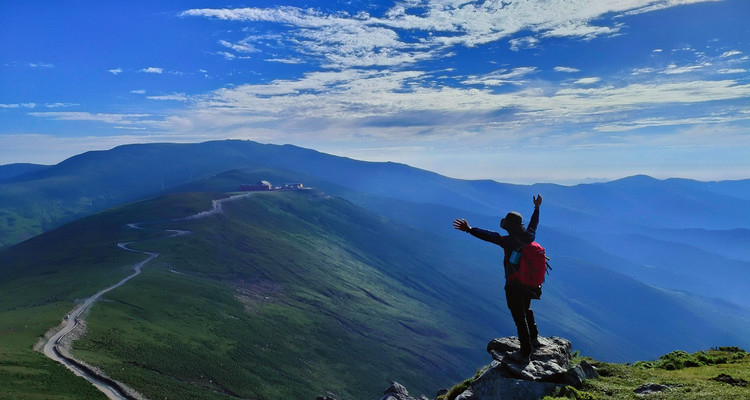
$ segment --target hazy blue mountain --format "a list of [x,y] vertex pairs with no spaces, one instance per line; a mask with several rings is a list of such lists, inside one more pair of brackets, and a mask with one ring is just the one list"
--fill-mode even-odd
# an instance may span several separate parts
[[14,243],[67,221],[122,203],[158,193],[186,183],[238,168],[278,168],[318,178],[357,192],[419,203],[438,204],[488,215],[503,215],[510,209],[526,210],[534,192],[544,193],[547,200],[545,223],[575,232],[590,230],[619,231],[625,229],[636,231],[645,227],[678,228],[730,229],[750,226],[750,214],[736,211],[750,207],[750,180],[710,185],[694,184],[681,180],[661,181],[641,176],[608,183],[580,185],[570,187],[548,184],[530,185],[512,185],[489,181],[472,181],[453,179],[402,164],[364,162],[330,155],[293,146],[265,145],[247,141],[220,141],[195,144],[153,144],[120,146],[111,150],[85,153],[40,171],[26,174],[10,182],[0,184],[0,243]]
[[[696,253],[712,258],[711,254],[684,244],[691,251],[683,256],[668,252],[661,258],[665,263],[661,268],[644,266],[643,258],[631,257],[629,242],[618,237],[607,243],[603,234],[578,237],[546,225],[547,204],[542,205],[542,221],[536,238],[546,246],[554,268],[545,287],[545,300],[538,303],[540,315],[551,332],[573,338],[582,350],[606,359],[631,360],[633,353],[642,359],[657,355],[674,347],[700,349],[705,340],[724,343],[745,341],[743,333],[750,331],[747,319],[737,317],[746,314],[747,303],[742,296],[745,270],[739,269],[728,275],[716,274],[716,279],[706,279],[701,263],[694,271],[689,261]],[[453,229],[450,222],[458,215],[467,218],[473,225],[498,230],[498,218],[436,204],[418,203],[355,193],[323,181],[316,181],[316,185],[331,187],[370,210],[439,237],[442,245],[461,256],[461,264],[473,272],[461,274],[477,295],[497,307],[505,320],[509,320],[503,301],[500,250],[497,246],[480,241]],[[188,186],[182,189],[223,191],[233,188],[239,182],[270,176],[275,179],[288,180],[290,172],[262,170],[235,170]],[[646,330],[659,337],[645,342],[640,337]],[[681,326],[689,320],[698,325],[687,333]],[[658,244],[645,243],[642,250],[650,252]],[[648,285],[659,285],[673,290],[659,290]],[[736,304],[710,298],[734,299]],[[629,344],[625,346],[610,346],[615,341]],[[713,290],[724,284],[731,290]],[[654,274],[653,270],[665,270],[664,274]],[[618,294],[613,298],[602,298],[607,294]],[[667,231],[676,235],[683,230]],[[650,321],[647,326],[642,323],[646,318]],[[673,244],[679,251],[683,245]],[[696,286],[701,279],[704,286]],[[728,271],[722,267],[716,271]],[[628,315],[621,319],[623,311]]]
[[[609,362],[649,359],[676,349],[692,351],[723,345],[750,346],[750,312],[742,300],[741,283],[746,281],[744,250],[726,253],[748,237],[741,210],[736,223],[728,217],[733,209],[710,216],[717,225],[740,228],[716,230],[689,227],[707,218],[706,210],[719,210],[709,203],[723,200],[730,207],[744,206],[746,200],[677,180],[662,181],[640,176],[604,184],[565,186],[545,184],[527,186],[452,179],[399,164],[361,162],[289,146],[270,146],[231,141],[196,145],[127,146],[107,152],[94,152],[0,185],[35,201],[33,210],[51,204],[60,209],[81,203],[82,194],[104,200],[86,203],[78,212],[140,196],[156,197],[83,218],[0,251],[0,291],[8,295],[2,303],[7,316],[43,313],[50,325],[77,300],[103,286],[112,273],[126,274],[126,263],[113,243],[156,235],[127,229],[126,222],[166,220],[209,208],[210,199],[265,178],[275,183],[298,182],[324,190],[301,195],[254,197],[229,207],[215,218],[152,227],[189,229],[200,234],[147,245],[159,247],[161,264],[146,286],[129,288],[123,296],[99,306],[108,311],[90,322],[104,328],[81,343],[83,354],[117,369],[127,364],[129,373],[158,383],[149,368],[168,374],[190,374],[150,358],[143,370],[126,357],[137,346],[138,354],[178,354],[219,374],[229,373],[216,365],[231,354],[261,358],[270,371],[299,371],[298,359],[283,352],[256,352],[252,346],[224,354],[222,349],[257,333],[268,340],[278,340],[278,332],[303,332],[317,337],[309,347],[281,335],[287,352],[304,350],[318,367],[334,363],[331,373],[317,372],[306,384],[336,377],[343,388],[362,377],[346,364],[366,365],[377,354],[384,369],[390,356],[398,358],[389,379],[423,383],[424,374],[450,381],[485,361],[484,345],[491,337],[513,335],[515,331],[504,300],[500,248],[453,229],[451,219],[464,216],[475,226],[498,230],[499,217],[512,208],[530,216],[532,194],[545,194],[537,238],[547,249],[553,266],[542,300],[534,303],[542,334],[566,336],[584,353]],[[223,325],[226,329],[194,335],[172,329],[192,319],[225,323],[218,315],[235,315],[237,308],[230,290],[276,293],[286,287],[283,304],[274,304],[260,320],[241,319],[243,326]],[[652,218],[635,218],[650,213],[649,201],[662,213],[676,219],[675,205],[703,213],[667,229]],[[151,349],[137,337],[148,331],[159,337],[168,329],[166,340],[195,349],[188,354],[177,348]],[[262,378],[232,374],[232,390]],[[143,321],[133,332],[117,330],[134,315]],[[168,268],[189,272],[190,280],[182,281]],[[175,302],[174,293],[190,293],[185,299]],[[101,357],[103,342],[108,343],[109,357]],[[706,264],[721,262],[706,275]],[[368,351],[354,351],[364,342]],[[428,360],[414,354],[432,353]],[[151,303],[165,307],[146,310]],[[337,338],[334,345],[323,338]]]
[[0,181],[6,180],[20,176],[27,173],[38,171],[44,169],[48,167],[47,165],[33,164],[27,163],[17,163],[13,164],[0,165]]
[[[391,220],[340,198],[317,191],[261,194],[223,205],[224,212],[206,219],[167,221],[172,218],[194,214],[209,207],[211,198],[222,197],[221,188],[263,174],[284,178],[288,172],[265,169],[261,171],[233,171],[189,185],[212,192],[182,192],[134,203],[84,218],[0,251],[0,290],[7,295],[0,303],[3,315],[37,315],[33,323],[54,325],[60,318],[49,310],[65,313],[79,299],[128,273],[127,267],[136,257],[113,246],[116,242],[149,239],[136,247],[162,253],[143,275],[97,304],[88,319],[89,334],[75,346],[78,354],[121,380],[135,382],[139,389],[161,395],[164,390],[240,394],[246,397],[271,393],[283,394],[278,385],[297,396],[321,393],[326,387],[350,394],[377,393],[392,380],[399,380],[427,393],[470,373],[489,359],[483,348],[492,337],[514,335],[515,329],[505,304],[499,248],[446,226],[438,229],[421,228],[405,219]],[[539,233],[553,258],[554,268],[545,285],[542,300],[533,302],[542,334],[568,337],[585,354],[612,361],[650,359],[677,348],[693,351],[712,345],[750,345],[745,334],[750,329],[747,308],[697,296],[655,288],[615,271],[630,269],[632,263],[579,238],[546,226]],[[157,241],[159,229],[188,229],[192,234],[177,238]],[[391,199],[387,202],[405,214],[423,205]],[[135,231],[124,226],[128,221],[162,221],[147,225],[153,231]],[[457,211],[432,205],[429,210],[447,215]],[[214,378],[217,384],[202,383],[197,374]],[[471,215],[478,222],[494,218]],[[301,376],[290,385],[288,378]]]
[[[121,146],[111,150],[85,153],[53,166],[18,176],[10,181],[0,182],[0,243],[12,244],[73,219],[125,202],[174,190],[196,190],[195,183],[233,171],[252,169],[259,172],[245,179],[264,179],[276,182],[300,181],[345,198],[380,214],[426,229],[450,229],[450,219],[461,216],[477,215],[484,219],[472,223],[497,230],[500,217],[510,210],[518,210],[529,218],[532,194],[542,193],[545,199],[542,225],[594,242],[631,261],[635,268],[622,272],[646,282],[681,290],[699,290],[695,283],[711,260],[723,260],[700,293],[715,292],[720,299],[739,301],[735,291],[711,291],[733,276],[729,271],[741,269],[736,263],[747,260],[750,213],[742,212],[750,207],[750,180],[727,182],[699,182],[681,179],[658,180],[645,176],[636,176],[611,182],[570,186],[548,184],[514,185],[485,180],[477,181],[453,179],[402,164],[362,162],[292,146],[265,145],[247,141],[219,141],[194,144],[157,144]],[[658,243],[672,242],[670,251],[652,257],[665,265],[653,269],[631,240],[617,241],[640,236],[639,245],[650,246],[649,252],[659,251]],[[228,183],[221,190],[237,190],[237,181],[226,177]],[[606,266],[606,260],[590,258],[592,262]],[[220,181],[214,178],[212,185],[219,187]]]
[[[719,312],[711,307],[738,307],[746,302],[740,283],[746,279],[750,214],[744,212],[750,205],[750,180],[727,182],[699,182],[681,179],[658,180],[645,176],[636,176],[611,182],[570,186],[548,184],[520,185],[453,179],[402,164],[362,162],[292,146],[265,145],[246,141],[222,141],[196,144],[156,144],[123,146],[107,151],[85,153],[51,167],[17,176],[0,184],[0,237],[7,245],[80,217],[115,205],[172,191],[192,192],[201,191],[223,192],[237,190],[240,183],[253,183],[264,178],[275,183],[298,182],[321,189],[389,219],[431,233],[453,243],[461,234],[451,227],[452,218],[466,217],[472,225],[499,231],[498,221],[508,210],[518,210],[528,218],[532,209],[531,196],[539,192],[545,196],[538,238],[554,259],[571,259],[571,271],[583,265],[601,268],[643,283],[682,292],[716,298],[700,300],[712,304],[695,308],[731,316],[735,311]],[[469,240],[464,243],[472,249],[465,264],[487,271],[497,267],[497,249]],[[488,283],[483,274],[466,276],[479,287]],[[648,347],[641,354],[661,354],[672,349]],[[503,283],[496,281],[485,292],[496,294]],[[633,302],[639,306],[645,296],[635,296]],[[593,295],[588,299],[594,304],[601,300]],[[657,324],[656,329],[667,329],[668,324]],[[613,351],[617,358],[626,354]]]

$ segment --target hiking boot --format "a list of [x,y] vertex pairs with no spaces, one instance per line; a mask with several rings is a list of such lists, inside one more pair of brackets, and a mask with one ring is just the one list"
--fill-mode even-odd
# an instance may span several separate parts
[[531,351],[523,349],[522,350],[516,351],[507,355],[514,360],[520,362],[526,362],[526,363],[530,362]]

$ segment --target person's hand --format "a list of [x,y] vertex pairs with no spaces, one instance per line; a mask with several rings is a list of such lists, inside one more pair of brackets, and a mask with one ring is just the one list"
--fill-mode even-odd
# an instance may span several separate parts
[[538,193],[536,197],[533,196],[533,201],[535,208],[538,208],[542,203],[542,196],[539,194]]
[[453,222],[454,228],[468,233],[471,228],[465,219],[455,219]]

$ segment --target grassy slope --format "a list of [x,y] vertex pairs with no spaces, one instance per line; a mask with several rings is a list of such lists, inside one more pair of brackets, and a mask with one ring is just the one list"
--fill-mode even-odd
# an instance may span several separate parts
[[[707,399],[738,400],[750,398],[750,388],[746,386],[737,386],[712,380],[721,374],[726,374],[735,379],[750,381],[750,354],[712,350],[691,354],[677,351],[663,356],[654,362],[639,362],[632,365],[612,364],[597,362],[591,362],[601,374],[601,378],[587,381],[582,392],[590,394],[593,399],[625,399],[640,398],[632,392],[639,386],[652,383],[669,386],[671,388],[658,395],[649,396],[663,400],[678,400]],[[711,363],[690,367],[675,366],[674,361],[681,359],[695,360],[696,364],[704,364],[697,359],[704,358],[724,359],[728,362],[715,364]]]
[[157,204],[153,201],[142,202],[123,210],[105,212],[76,221],[0,252],[0,361],[0,399],[34,399],[38,398],[73,399],[104,398],[102,394],[81,379],[73,378],[73,374],[62,366],[33,351],[32,347],[49,329],[59,324],[62,317],[73,309],[76,302],[91,295],[129,275],[134,264],[144,258],[140,255],[120,250],[115,246],[116,242],[145,239],[155,234],[125,228],[124,224],[141,219],[172,218],[206,209],[211,203],[204,197],[180,195],[178,205],[174,202],[178,197],[160,199]]
[[[750,389],[747,385],[750,380],[750,355],[738,348],[727,347],[697,352],[692,354],[682,351],[674,351],[655,360],[646,362],[640,361],[632,365],[600,362],[587,357],[574,357],[573,364],[585,360],[595,367],[599,374],[599,378],[586,380],[580,390],[569,387],[558,388],[552,395],[546,396],[542,400],[566,399],[571,400],[620,400],[645,398],[663,400],[743,400],[750,397]],[[483,367],[473,376],[457,384],[437,400],[452,400],[466,389],[487,367]],[[665,390],[645,397],[634,392],[639,386],[654,384],[668,386]],[[715,380],[721,375],[729,376],[734,384]]]
[[[194,232],[189,236],[143,242],[134,246],[163,253],[139,277],[105,296],[91,311],[87,336],[75,344],[74,353],[154,399],[167,395],[185,398],[311,398],[331,389],[343,398],[374,398],[395,378],[429,393],[464,373],[487,337],[476,338],[477,331],[488,332],[488,326],[461,317],[471,305],[454,305],[452,301],[466,286],[449,278],[457,262],[436,243],[405,227],[394,225],[343,200],[308,192],[264,194],[224,205],[225,214],[198,220],[152,224],[153,228],[186,228]],[[119,280],[140,256],[115,249],[114,242],[157,236],[157,232],[143,232],[122,228],[126,222],[174,218],[207,209],[213,195],[176,195],[128,206],[76,222],[0,253],[6,278],[1,285],[17,295],[6,300],[2,308],[40,317],[31,330],[14,331],[15,342],[2,344],[6,369],[21,362],[40,373],[68,373],[30,350],[33,341],[73,307],[72,302]],[[0,370],[0,385],[31,394],[65,392],[52,387],[39,391],[29,375],[17,382],[9,371]],[[20,323],[7,318],[14,314],[2,312],[0,330],[15,330]],[[63,244],[64,236],[87,235],[80,249]],[[30,256],[24,246],[49,248],[46,253]],[[424,254],[414,254],[411,240],[417,240]],[[51,276],[62,285],[48,285]],[[40,272],[53,274],[38,279]]]
[[173,392],[196,398],[208,396],[206,390],[252,398],[310,398],[331,389],[344,398],[365,398],[375,396],[396,377],[425,390],[441,386],[465,361],[468,351],[467,334],[441,322],[457,318],[424,304],[439,294],[416,275],[429,263],[397,242],[399,232],[376,217],[351,206],[343,200],[317,197],[315,193],[293,194],[262,194],[224,206],[226,214],[203,220],[163,225],[193,230],[192,236],[142,245],[164,253],[158,260],[183,274],[150,269],[143,278],[112,295],[92,313],[90,334],[76,345],[78,355],[102,365],[116,377],[128,381],[154,398]]

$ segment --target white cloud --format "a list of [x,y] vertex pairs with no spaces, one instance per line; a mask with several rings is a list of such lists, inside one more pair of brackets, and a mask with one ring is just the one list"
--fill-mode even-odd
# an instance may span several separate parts
[[257,52],[260,51],[253,46],[249,44],[245,43],[231,43],[225,40],[219,40],[219,44],[232,50],[241,53],[246,53]]
[[[401,66],[450,54],[447,50],[455,46],[473,46],[507,39],[512,50],[518,51],[539,46],[543,38],[568,37],[590,40],[596,37],[618,35],[625,25],[614,20],[618,14],[646,12],[686,4],[712,0],[626,0],[610,1],[564,0],[546,1],[530,0],[473,2],[461,1],[406,0],[398,2],[380,17],[363,12],[352,15],[345,13],[327,14],[317,10],[283,6],[273,8],[191,9],[178,14],[184,17],[201,17],[235,21],[276,23],[285,26],[278,40],[289,48],[294,48],[301,56],[317,58],[324,67],[333,68],[376,66]],[[221,45],[232,48],[238,45],[222,40]],[[513,38],[519,32],[532,32],[524,37]],[[293,56],[280,59],[298,59]]]
[[[636,112],[672,107],[676,104],[695,105],[695,111],[685,123],[711,120],[698,114],[710,114],[714,102],[731,101],[750,97],[750,85],[743,85],[733,80],[715,81],[660,82],[581,88],[566,87],[552,91],[545,82],[537,82],[538,87],[525,85],[514,91],[494,92],[488,89],[471,89],[424,85],[431,79],[431,75],[418,71],[382,71],[349,70],[310,73],[298,80],[278,80],[262,85],[246,85],[222,89],[193,99],[195,106],[178,119],[180,127],[205,132],[228,132],[257,131],[261,127],[267,132],[285,132],[286,138],[298,135],[315,137],[322,141],[372,134],[383,140],[390,137],[398,137],[400,141],[427,128],[434,135],[454,136],[461,132],[488,132],[501,125],[506,131],[517,129],[523,133],[531,126],[536,130],[560,129],[565,126],[574,126],[578,129],[585,124],[618,126],[612,122]],[[532,66],[526,70],[511,71],[501,70],[485,76],[470,77],[478,83],[492,82],[491,78],[514,74],[521,78],[532,71]],[[596,84],[598,78],[584,78],[579,84]],[[673,116],[670,120],[679,121],[682,116]],[[750,120],[750,115],[745,115],[744,120]]]
[[91,121],[102,122],[112,124],[126,124],[141,123],[151,116],[150,114],[128,114],[106,113],[74,112],[32,112],[28,114],[37,117],[49,118],[58,120],[79,121]]
[[729,51],[722,53],[720,57],[731,57],[733,56],[742,54],[742,52],[737,50],[731,50],[733,51]]
[[122,69],[118,67],[118,68],[108,70],[108,72],[112,73],[113,75],[117,75],[121,73],[122,73]]
[[717,70],[718,73],[723,74],[731,74],[746,73],[749,71],[746,69],[736,68],[734,69],[721,69]]
[[78,106],[80,105],[76,103],[61,103],[57,102],[59,103],[48,103],[44,105],[47,108],[64,108]]
[[649,67],[644,67],[642,68],[636,68],[632,70],[631,75],[635,76],[638,75],[647,74],[651,74],[657,71],[655,68]]
[[140,72],[157,74],[161,74],[163,73],[163,69],[158,67],[147,67],[149,68],[144,68],[140,70]]
[[598,77],[586,77],[588,78],[583,78],[579,79],[574,82],[575,84],[588,85],[594,84],[600,81],[602,79]]
[[49,69],[54,68],[54,65],[50,63],[45,63],[42,62],[38,63],[29,63],[28,65],[33,68],[42,68]]
[[528,37],[516,38],[509,40],[510,49],[514,51],[518,51],[522,49],[527,49],[534,48],[538,45],[540,41],[536,37],[526,36]]
[[671,64],[661,73],[668,74],[683,74],[695,71],[703,68],[711,64],[694,65],[678,66],[675,64]]
[[270,62],[275,62],[287,64],[302,64],[305,62],[301,59],[297,58],[269,58],[264,60]]
[[216,53],[222,56],[227,60],[232,60],[236,58],[236,55],[232,53],[224,51],[221,51]]
[[653,53],[659,53],[663,52],[663,49],[659,48],[652,50]]
[[169,95],[151,96],[147,96],[148,99],[157,100],[176,101],[185,102],[189,100],[188,96],[184,93],[174,93]]
[[537,67],[518,67],[509,71],[505,69],[492,72],[488,74],[479,76],[471,76],[460,83],[468,85],[480,84],[488,86],[498,86],[508,84],[520,84],[524,81],[518,79],[537,71]]
[[554,71],[559,72],[571,73],[580,72],[580,69],[575,68],[571,67],[561,66],[556,66],[555,68],[554,66]]
[[636,119],[628,121],[623,121],[615,123],[598,125],[594,130],[605,132],[619,132],[639,129],[644,128],[687,125],[704,126],[719,124],[724,124],[739,121],[747,121],[750,117],[745,115],[736,114],[732,116],[710,116],[696,117],[674,118],[667,118],[659,117],[640,119]]
[[723,1],[721,0],[658,0],[656,1],[652,1],[630,2],[634,4],[639,2],[640,4],[625,12],[624,15],[632,15],[657,11],[671,7],[690,4],[713,1]]
[[19,108],[27,108],[32,109],[36,107],[36,103],[16,103],[14,104],[0,104],[0,108],[12,109]]
[[130,93],[137,94],[145,94],[146,92],[146,90],[144,89],[138,89],[134,90],[131,90]]

